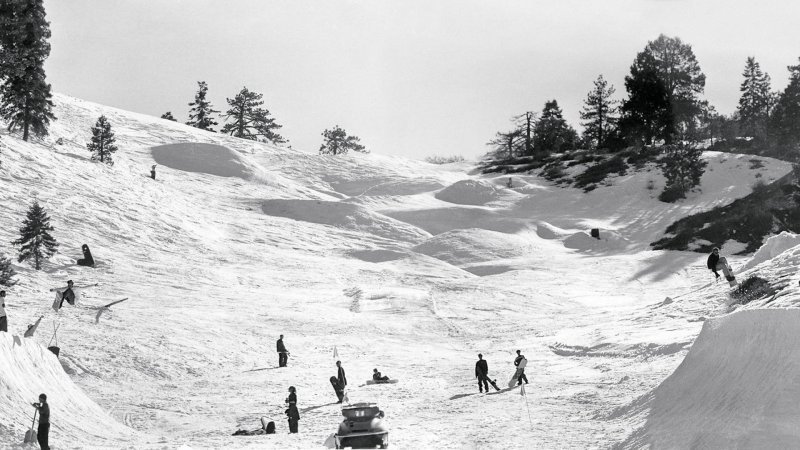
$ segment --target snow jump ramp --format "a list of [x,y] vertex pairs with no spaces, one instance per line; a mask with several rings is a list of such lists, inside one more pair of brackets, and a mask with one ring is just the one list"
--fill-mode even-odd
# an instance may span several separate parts
[[674,373],[649,395],[649,413],[645,424],[618,447],[667,449],[678,448],[713,448],[764,449],[797,448],[800,442],[800,323],[800,309],[760,309],[744,311],[707,321],[687,356]]

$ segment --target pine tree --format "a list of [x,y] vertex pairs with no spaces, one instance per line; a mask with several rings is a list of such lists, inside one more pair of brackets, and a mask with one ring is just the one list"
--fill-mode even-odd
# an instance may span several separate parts
[[273,143],[285,143],[285,139],[274,131],[283,127],[277,124],[267,109],[260,107],[263,105],[262,94],[249,91],[245,86],[233,99],[226,99],[230,107],[224,117],[232,122],[224,124],[221,132],[243,139],[254,140],[260,140]]
[[661,201],[670,202],[685,197],[686,192],[699,184],[708,162],[702,160],[702,150],[696,146],[681,142],[683,143],[663,146],[664,156],[660,161],[663,174],[666,179],[665,189],[659,197]]
[[534,147],[539,152],[558,152],[565,149],[572,149],[576,145],[577,139],[577,134],[573,128],[569,126],[563,117],[563,113],[558,105],[556,100],[546,101],[540,118],[536,123],[534,130]]
[[0,3],[0,77],[3,81],[0,87],[0,116],[7,121],[9,132],[22,128],[23,140],[27,141],[31,133],[38,137],[48,135],[47,128],[51,120],[55,120],[52,110],[51,86],[45,82],[45,73],[43,65],[50,52],[50,46],[47,40],[50,36],[49,24],[45,19],[43,0],[15,0]]
[[775,137],[779,145],[789,147],[797,147],[800,143],[800,64],[793,66],[787,66],[790,72],[789,83],[785,89],[781,94],[776,104],[770,120],[770,134]]
[[11,260],[3,255],[0,255],[0,285],[7,287],[13,286],[18,282],[12,279],[16,274],[16,273],[11,265]]
[[205,81],[198,81],[198,91],[195,96],[195,101],[188,104],[191,108],[189,114],[189,120],[185,124],[204,130],[214,132],[212,127],[218,124],[212,117],[212,114],[216,114],[220,112],[213,109],[210,102],[206,98],[208,88]]
[[113,165],[112,154],[119,150],[115,144],[115,139],[114,134],[111,130],[111,126],[104,115],[101,115],[92,129],[92,134],[91,141],[87,144],[87,148],[92,154],[91,160],[98,160],[103,163]]
[[363,153],[370,153],[363,145],[360,145],[360,138],[353,136],[347,136],[345,130],[336,125],[333,130],[326,129],[322,134],[324,140],[319,150],[320,154],[340,155],[348,153],[350,150]]
[[754,57],[748,57],[743,74],[744,79],[740,87],[741,94],[737,111],[742,132],[751,137],[764,137],[767,123],[771,109],[774,104],[774,95],[771,89],[771,81],[768,74],[761,71],[759,63],[755,61]]
[[619,126],[623,137],[630,142],[653,144],[656,139],[668,139],[669,133],[674,132],[674,121],[668,94],[663,82],[659,77],[655,61],[650,54],[642,51],[637,57],[630,69],[630,74],[625,77],[625,85],[628,97],[622,104]]
[[173,121],[177,121],[172,114],[171,111],[169,111],[163,114],[162,114],[160,118],[163,119]]
[[495,138],[488,142],[487,145],[491,146],[499,158],[503,154],[510,159],[515,156],[515,152],[518,154],[523,154],[525,147],[525,137],[522,130],[516,129],[508,132],[500,132],[496,133]]
[[34,201],[33,205],[29,209],[25,220],[20,230],[20,238],[12,244],[20,246],[18,260],[20,262],[33,258],[36,270],[40,270],[42,260],[51,257],[57,250],[58,244],[54,238],[50,234],[54,229],[50,224],[50,220],[43,208],[39,205],[38,201]]
[[586,121],[582,123],[584,130],[584,139],[588,142],[593,142],[596,148],[604,148],[606,139],[611,133],[617,120],[616,111],[616,102],[610,98],[615,92],[614,87],[609,85],[600,74],[594,83],[594,87],[587,95],[583,109],[580,114],[580,119]]

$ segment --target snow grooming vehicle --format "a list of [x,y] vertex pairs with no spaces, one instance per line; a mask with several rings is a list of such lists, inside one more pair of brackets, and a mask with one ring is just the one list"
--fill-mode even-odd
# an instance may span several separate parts
[[388,431],[382,421],[384,414],[375,403],[357,403],[342,407],[342,414],[345,418],[339,426],[338,432],[334,436],[336,449],[351,448],[388,448]]

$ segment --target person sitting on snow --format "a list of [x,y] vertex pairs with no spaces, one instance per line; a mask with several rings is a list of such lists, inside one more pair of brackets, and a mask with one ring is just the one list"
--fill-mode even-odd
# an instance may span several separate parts
[[374,381],[379,381],[377,382],[384,381],[389,381],[389,377],[387,376],[382,376],[380,372],[375,367],[373,370],[373,375],[372,377]]

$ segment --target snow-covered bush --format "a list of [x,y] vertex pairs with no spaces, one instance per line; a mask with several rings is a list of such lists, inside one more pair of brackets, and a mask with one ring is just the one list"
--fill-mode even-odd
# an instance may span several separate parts
[[743,305],[757,299],[767,297],[776,293],[775,289],[771,287],[768,281],[760,277],[753,275],[748,278],[737,287],[734,291],[730,293],[731,298],[735,300],[735,304],[741,304]]

